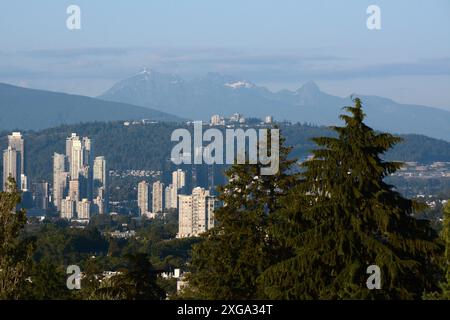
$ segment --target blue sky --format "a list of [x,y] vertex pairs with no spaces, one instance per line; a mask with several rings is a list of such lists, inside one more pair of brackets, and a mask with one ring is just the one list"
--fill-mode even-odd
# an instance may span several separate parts
[[[346,1],[244,0],[168,0],[132,1],[83,0],[60,1],[48,0],[32,1],[17,0],[0,2],[0,81],[29,87],[84,94],[92,96],[98,95],[117,81],[138,72],[144,66],[163,72],[175,73],[187,78],[203,75],[208,72],[218,72],[238,76],[275,91],[283,88],[296,89],[309,80],[315,80],[324,91],[342,96],[354,93],[382,95],[403,102],[429,105],[450,109],[450,0],[420,1],[380,1],[350,0]],[[71,31],[66,28],[66,9],[71,3],[81,7],[81,30]],[[381,30],[368,30],[366,26],[366,9],[373,3],[381,8]]]

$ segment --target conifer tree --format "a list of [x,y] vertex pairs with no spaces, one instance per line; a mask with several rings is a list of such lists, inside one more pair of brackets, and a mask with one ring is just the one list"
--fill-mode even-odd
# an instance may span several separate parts
[[[344,109],[351,114],[340,115],[345,123],[344,127],[332,127],[338,137],[321,137],[313,139],[319,148],[313,151],[313,157],[302,164],[303,171],[300,183],[286,199],[284,207],[277,216],[280,222],[274,232],[274,238],[291,250],[291,256],[267,269],[259,280],[266,296],[276,299],[409,299],[420,298],[422,292],[436,287],[435,275],[437,271],[436,258],[441,248],[436,241],[436,234],[429,226],[428,222],[415,219],[413,215],[417,203],[403,197],[384,181],[385,177],[393,173],[401,167],[401,163],[383,161],[382,155],[401,139],[386,133],[378,133],[366,125],[360,99],[356,98],[353,106]],[[377,265],[381,271],[381,289],[368,289],[366,282],[369,276],[366,269],[371,265]]]
[[191,272],[187,279],[188,285],[184,291],[183,298],[218,299],[248,299],[263,298],[257,287],[256,278],[279,256],[283,254],[269,236],[272,215],[281,205],[280,199],[295,183],[297,175],[291,172],[295,160],[288,159],[289,148],[283,146],[283,139],[280,139],[279,162],[279,171],[274,175],[260,175],[261,164],[235,164],[226,173],[229,182],[224,186],[219,188],[219,198],[225,206],[215,211],[214,216],[217,225],[202,236],[203,241],[194,246],[191,265]]
[[14,179],[10,178],[5,192],[0,192],[0,299],[19,299],[23,295],[26,284],[26,279],[31,266],[31,257],[33,250],[33,244],[26,240],[20,238],[21,233],[26,224],[26,215],[23,209],[17,210],[18,205],[20,204],[21,198]]
[[158,271],[155,270],[149,260],[147,255],[139,253],[137,254],[131,254],[127,255],[128,265],[126,269],[119,270],[119,274],[115,275],[108,279],[103,278],[100,286],[92,292],[88,299],[97,300],[162,300],[166,298],[166,293],[157,283],[157,279]]
[[20,296],[20,299],[40,300],[66,300],[73,297],[76,298],[72,291],[67,289],[66,283],[67,277],[63,266],[56,266],[50,259],[46,258],[41,261],[33,263],[30,274],[29,281],[27,281],[23,295]]
[[450,300],[450,202],[448,202],[444,208],[443,215],[444,220],[443,221],[443,227],[441,233],[441,237],[445,244],[445,250],[443,262],[444,275],[444,279],[441,286],[442,294],[438,297],[441,299]]

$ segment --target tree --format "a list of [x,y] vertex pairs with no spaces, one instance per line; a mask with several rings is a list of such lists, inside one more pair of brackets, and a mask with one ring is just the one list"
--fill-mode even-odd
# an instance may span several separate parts
[[67,276],[62,266],[58,266],[48,259],[45,259],[39,262],[34,262],[32,266],[28,283],[26,285],[24,295],[20,298],[35,300],[63,300],[72,298],[71,293],[67,288],[66,283]]
[[31,258],[33,250],[33,245],[29,240],[19,238],[26,224],[26,215],[23,209],[17,210],[18,205],[20,204],[21,198],[14,179],[9,178],[6,192],[0,192],[0,299],[19,299],[23,292],[26,282],[27,275],[31,265]]
[[102,281],[104,280],[103,269],[97,258],[95,256],[91,256],[86,259],[84,267],[85,268],[84,272],[84,276],[81,280],[81,290],[79,295],[83,299],[89,299],[95,295],[95,291],[100,287]]
[[[320,147],[313,151],[313,158],[302,164],[303,171],[300,183],[285,200],[284,208],[278,213],[279,225],[274,231],[274,238],[291,250],[291,256],[267,269],[259,280],[267,296],[276,299],[328,299],[363,298],[370,299],[381,298],[404,299],[419,298],[424,290],[436,288],[435,274],[438,270],[436,259],[441,249],[437,241],[436,233],[430,228],[428,222],[415,219],[412,214],[419,207],[415,202],[405,198],[395,191],[394,187],[385,183],[384,178],[399,169],[402,163],[382,161],[383,154],[401,140],[389,134],[376,132],[366,125],[360,99],[356,98],[354,106],[345,108],[351,115],[340,115],[346,126],[332,128],[338,137],[321,137],[312,139]],[[377,265],[381,270],[381,290],[369,290],[365,284],[369,276],[366,272],[369,265]]]
[[127,255],[128,263],[128,268],[119,271],[119,274],[115,275],[108,279],[102,278],[102,284],[91,294],[90,299],[101,300],[160,300],[165,299],[166,295],[164,291],[157,283],[157,279],[158,271],[154,270],[153,267],[149,261],[147,255],[143,254]]
[[289,160],[288,155],[290,148],[285,147],[282,140],[280,144],[279,161],[279,171],[274,175],[260,175],[261,164],[235,164],[226,173],[229,180],[227,184],[219,189],[219,199],[223,202],[224,206],[213,213],[217,225],[201,236],[203,241],[193,247],[190,275],[187,276],[188,286],[184,290],[182,296],[186,298],[214,299],[250,299],[263,298],[257,287],[256,279],[282,253],[269,235],[269,231],[272,221],[272,215],[281,205],[280,199],[295,183],[296,175],[291,172],[295,160]]
[[107,255],[111,257],[117,257],[120,255],[121,251],[119,244],[119,241],[116,239],[111,237],[109,240],[109,246]]
[[441,237],[445,245],[445,250],[442,261],[443,279],[440,285],[440,291],[428,292],[424,294],[424,299],[429,300],[450,300],[450,202],[447,202],[443,210],[443,223],[441,233]]
[[445,282],[442,287],[442,291],[443,291],[442,295],[444,299],[450,300],[450,202],[447,203],[444,209],[444,220],[442,232],[442,237],[445,242],[445,252],[444,256],[445,270]]

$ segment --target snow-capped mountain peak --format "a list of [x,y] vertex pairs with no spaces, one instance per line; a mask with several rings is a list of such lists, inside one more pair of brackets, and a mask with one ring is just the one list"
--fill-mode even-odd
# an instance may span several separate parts
[[149,74],[150,72],[147,67],[143,67],[141,71],[140,70],[139,74]]
[[225,86],[229,87],[233,89],[248,88],[253,88],[254,86],[255,85],[251,83],[246,81],[240,80],[242,81],[231,82],[225,83]]

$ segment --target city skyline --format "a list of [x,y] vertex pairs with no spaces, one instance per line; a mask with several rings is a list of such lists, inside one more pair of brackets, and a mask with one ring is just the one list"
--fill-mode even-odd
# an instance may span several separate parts
[[[16,181],[17,189],[21,191],[23,199],[21,204],[24,208],[42,210],[41,214],[47,215],[51,203],[61,217],[67,219],[78,218],[82,220],[89,220],[91,213],[104,214],[108,212],[108,194],[106,161],[104,156],[98,156],[93,159],[92,141],[87,137],[80,138],[76,133],[72,133],[66,140],[65,155],[54,152],[52,158],[48,160],[53,167],[51,188],[48,181],[35,181],[33,177],[26,176],[25,164],[29,156],[25,153],[25,139],[20,132],[14,132],[8,136],[8,146],[3,151],[3,167],[2,190],[6,192],[8,179],[12,178]],[[28,182],[32,180],[32,187],[29,191]],[[33,214],[37,213],[32,210]]]
[[[17,180],[18,187],[23,197],[21,206],[30,211],[34,215],[39,214],[45,217],[51,217],[53,209],[60,218],[70,221],[87,222],[96,214],[107,214],[109,205],[109,194],[108,185],[109,175],[105,156],[96,156],[93,152],[94,145],[92,139],[72,133],[65,140],[65,154],[54,152],[51,159],[53,172],[51,185],[48,181],[35,181],[34,177],[28,177],[32,183],[32,189],[28,191],[27,180],[23,163],[28,159],[25,152],[25,139],[20,132],[13,132],[8,137],[8,147],[3,152],[3,185],[11,177]],[[144,180],[139,182],[137,186],[137,204],[139,209],[138,216],[145,216],[149,218],[155,218],[159,215],[174,211],[181,216],[183,223],[179,223],[180,237],[197,236],[206,231],[214,225],[213,213],[219,203],[214,196],[210,196],[210,190],[197,185],[197,176],[190,184],[192,188],[192,194],[187,188],[187,176],[184,170],[178,168],[169,173],[170,181],[167,185],[157,179],[151,184]],[[186,198],[190,199],[191,208],[187,207]],[[205,180],[209,183],[209,178]]]

